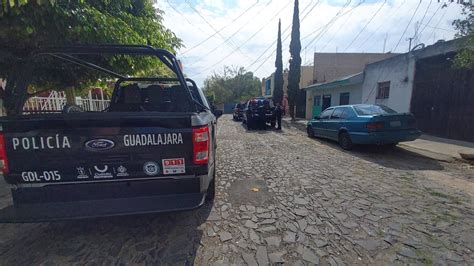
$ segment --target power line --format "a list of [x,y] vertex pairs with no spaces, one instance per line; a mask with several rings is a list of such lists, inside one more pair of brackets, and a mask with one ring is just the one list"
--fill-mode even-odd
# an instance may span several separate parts
[[189,20],[185,15],[173,6],[171,4],[169,1],[170,0],[167,0],[168,5],[177,13],[181,16],[191,25],[195,27],[201,31],[202,32],[207,34],[206,32],[199,27],[198,27],[190,21]]
[[[307,34],[301,38],[301,42],[302,41],[304,40],[318,31],[318,29],[315,30]],[[343,7],[338,11],[338,13],[342,11],[348,4],[349,3],[345,3]],[[350,2],[349,0],[348,2]],[[337,17],[337,14],[336,15]]]
[[[253,72],[255,72],[262,67],[264,63],[265,63],[273,56],[276,51],[276,49],[274,49],[265,59]],[[252,65],[256,63],[260,57],[262,57],[267,50],[271,48],[275,44],[277,40],[275,40],[258,58],[252,64],[247,67],[248,68]],[[316,5],[318,5],[320,1],[318,1],[302,18],[300,22],[301,23],[303,22],[309,13],[313,10]],[[290,35],[292,33],[290,33],[286,35],[282,42],[286,41]],[[290,26],[284,31],[288,30],[291,25]],[[324,27],[321,27],[318,29],[322,29]]]
[[336,14],[328,23],[323,26],[324,29],[317,34],[304,48],[305,49],[309,47],[314,41],[319,40],[324,33],[327,32],[332,25],[340,16],[343,16],[348,13],[349,12],[347,12],[342,15],[341,14],[341,13],[351,2],[351,0],[348,0],[347,2]]
[[425,19],[427,13],[432,3],[432,0],[430,0],[430,1],[427,8],[426,9],[424,14],[420,22],[420,24],[422,24],[424,19]]
[[[218,35],[223,39],[227,38],[221,34],[219,29],[218,31],[204,16],[195,8],[186,0],[185,1],[185,3],[199,16],[204,20],[209,27],[215,31],[217,35]],[[234,45],[234,46],[236,45],[231,42],[228,42],[230,43],[226,43],[230,46]],[[246,55],[240,50],[237,46],[237,50],[243,54],[245,57]],[[236,48],[234,47],[233,47],[231,48]]]
[[[224,26],[214,33],[212,34],[202,41],[193,46],[180,54],[183,55],[206,42],[210,39],[229,26],[244,15],[254,7],[258,4],[259,1],[257,0],[257,1],[245,10],[235,18],[229,23]],[[224,42],[224,43],[228,41],[229,39],[230,38],[226,38]],[[270,3],[273,1],[271,0],[268,2]]]
[[[209,50],[209,52],[201,56],[194,61],[194,63],[192,63],[188,66],[191,66],[195,64],[201,60],[199,59],[205,58],[211,54],[215,52],[216,48],[217,49],[228,40],[233,37],[245,27],[249,23],[255,20],[254,19],[252,16],[252,18],[248,20],[240,27],[234,32],[225,40],[213,48]],[[273,1],[271,0],[256,13],[258,14],[268,7],[268,5]]]
[[441,16],[441,17],[434,27],[433,31],[431,32],[430,37],[429,39],[433,37],[434,38],[435,33],[435,29],[438,28],[439,25],[444,18],[448,10],[447,8],[446,8],[442,15]]
[[[341,31],[343,27],[344,27],[351,17],[353,13],[352,11],[359,6],[364,2],[365,2],[365,0],[361,0],[353,9],[349,10],[349,15],[343,23],[339,26],[338,30],[334,31],[337,33]],[[334,38],[334,36],[337,34],[332,34],[330,38],[329,39],[320,50],[321,51],[323,51],[327,46]]]
[[[405,4],[406,0],[405,0],[397,7],[395,12],[389,14],[389,16],[383,21],[385,22],[390,21],[388,20],[395,16],[399,14],[398,13],[403,5]],[[358,47],[357,49],[359,49],[374,35],[369,35]],[[373,31],[375,32],[379,32],[379,30],[387,23],[382,23]],[[376,42],[372,42],[370,46],[368,48],[372,47],[375,43]]]
[[426,28],[430,23],[431,21],[437,13],[442,7],[443,5],[440,4],[433,14],[431,16],[428,21],[421,30],[420,32],[420,36]]
[[[264,63],[268,61],[274,54],[276,52],[276,48],[275,50],[273,50],[271,54],[267,55],[269,56],[265,58],[265,60],[252,72],[255,72],[262,67]],[[283,41],[287,41],[285,40],[290,36],[289,34],[283,39]],[[319,30],[322,30],[323,28],[324,27],[320,27]]]
[[349,44],[343,51],[345,52],[356,40],[360,35],[372,21],[377,15],[380,11],[385,5],[387,1],[388,0],[384,0],[384,2],[382,4],[373,15],[370,19],[359,32]]
[[196,75],[198,75],[211,69],[216,65],[222,62],[228,58],[230,56],[236,52],[236,50],[243,46],[250,40],[254,37],[261,31],[277,16],[290,4],[292,3],[292,0],[290,0],[280,11],[268,21],[256,32],[243,42],[242,44],[220,59],[215,63],[212,65],[206,68],[195,74]]
[[[277,41],[278,40],[274,40],[273,43],[268,46],[263,53],[260,54],[251,64],[246,67],[247,69],[254,65],[254,64],[258,62],[258,61],[266,52],[272,48]],[[302,23],[305,19],[320,2],[319,0],[318,0],[308,12],[302,17],[301,21]],[[265,59],[262,64],[259,65],[254,72],[258,70],[276,51],[276,49],[274,49],[270,55],[266,58]],[[290,28],[291,24],[284,30],[283,34]],[[289,34],[287,34],[283,40],[284,41],[291,35]],[[301,12],[304,13],[304,10]]]
[[434,29],[445,31],[454,33],[456,32],[455,30],[442,28],[428,25],[427,24],[423,24],[424,26],[429,28]]
[[407,30],[412,21],[420,6],[422,1],[420,0],[415,10],[410,19],[401,36],[394,49],[393,50],[393,51],[397,51],[395,50],[397,49]]

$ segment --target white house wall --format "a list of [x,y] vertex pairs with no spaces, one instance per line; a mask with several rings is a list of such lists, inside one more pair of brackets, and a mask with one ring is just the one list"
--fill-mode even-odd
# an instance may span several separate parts
[[[426,58],[455,51],[459,49],[463,42],[462,38],[445,42],[439,42],[422,49],[416,50],[405,54],[399,55],[377,62],[367,65],[364,71],[364,81],[362,87],[362,103],[376,104],[374,103],[384,104],[399,112],[410,112],[411,101],[413,89],[416,63],[418,59]],[[390,81],[390,90],[388,99],[376,99],[378,82]]]
[[343,86],[335,88],[325,89],[320,89],[310,90],[312,89],[307,90],[306,118],[307,119],[312,119],[313,104],[313,100],[314,96],[320,95],[322,100],[323,95],[331,94],[331,106],[341,105],[339,102],[340,98],[340,93],[349,92],[349,104],[357,104],[361,103],[362,91],[361,84],[354,84],[356,85]]
[[[386,60],[371,64],[366,67],[364,75],[364,81],[362,87],[362,103],[375,104],[383,104],[399,112],[409,112],[414,78],[415,61],[413,55],[409,54],[402,54]],[[376,99],[378,84],[380,82],[385,82],[390,81],[389,99]]]

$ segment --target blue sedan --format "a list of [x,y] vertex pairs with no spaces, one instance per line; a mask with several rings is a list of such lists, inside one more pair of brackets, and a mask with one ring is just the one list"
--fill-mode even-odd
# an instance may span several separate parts
[[342,148],[348,150],[352,148],[354,144],[362,144],[395,145],[399,142],[408,141],[412,141],[418,138],[421,133],[416,127],[415,119],[412,114],[406,113],[399,113],[383,105],[356,104],[358,105],[347,105],[330,107],[325,110],[318,116],[308,122],[307,127],[307,132],[309,137],[318,137],[330,139],[338,141]]

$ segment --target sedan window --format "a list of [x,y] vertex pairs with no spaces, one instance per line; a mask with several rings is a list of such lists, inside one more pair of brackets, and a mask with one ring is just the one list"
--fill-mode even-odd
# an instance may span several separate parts
[[320,116],[320,119],[329,119],[330,116],[334,109],[329,109],[325,110]]
[[393,114],[397,112],[393,110],[386,106],[382,105],[355,105],[354,108],[358,115],[372,115],[389,114]]
[[331,119],[339,119],[343,118],[342,115],[343,117],[344,108],[336,108],[331,116],[330,120]]

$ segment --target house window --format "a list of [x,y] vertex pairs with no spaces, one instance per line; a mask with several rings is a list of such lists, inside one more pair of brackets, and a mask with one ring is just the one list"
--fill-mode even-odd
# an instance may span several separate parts
[[321,106],[321,97],[319,94],[318,96],[314,96],[313,99],[313,106]]
[[340,98],[339,105],[348,105],[349,103],[350,93],[348,92],[344,92],[346,93],[340,93]]
[[388,82],[380,82],[378,83],[377,94],[377,99],[387,99],[389,98],[390,88],[390,81],[386,81]]

